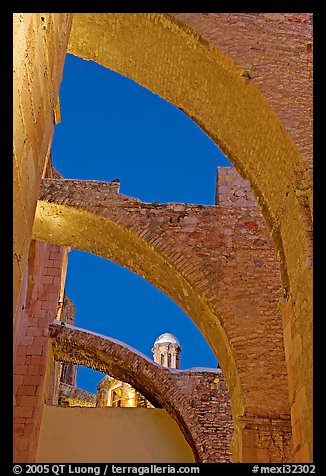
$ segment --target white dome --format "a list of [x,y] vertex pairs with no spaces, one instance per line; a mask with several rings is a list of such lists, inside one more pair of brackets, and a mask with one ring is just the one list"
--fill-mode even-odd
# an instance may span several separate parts
[[171,343],[176,344],[180,347],[181,347],[179,342],[178,340],[173,334],[169,333],[163,333],[157,338],[154,344],[165,343]]

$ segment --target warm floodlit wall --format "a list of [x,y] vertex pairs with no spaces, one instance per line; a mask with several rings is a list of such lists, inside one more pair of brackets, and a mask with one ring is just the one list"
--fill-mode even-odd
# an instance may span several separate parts
[[187,443],[178,426],[165,410],[159,409],[125,408],[89,408],[44,406],[43,416],[36,462],[71,463],[106,463],[110,462],[125,463],[191,463],[195,461],[190,447]]

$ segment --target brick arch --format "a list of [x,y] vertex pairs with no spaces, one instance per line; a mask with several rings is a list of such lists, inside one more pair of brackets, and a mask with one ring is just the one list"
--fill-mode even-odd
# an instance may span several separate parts
[[[258,209],[254,207],[231,207],[178,204],[152,205],[117,193],[119,185],[115,183],[56,179],[45,179],[42,183],[40,197],[36,211],[33,234],[35,239],[72,247],[100,255],[128,268],[143,277],[170,296],[192,319],[207,340],[219,360],[230,392],[232,412],[235,427],[234,448],[241,444],[239,440],[244,417],[258,421],[277,419],[287,427],[290,417],[281,317],[278,308],[279,300],[282,295],[278,267],[266,228]],[[235,448],[235,460],[239,457]]]
[[[299,218],[297,225],[303,244],[299,251],[309,252],[312,197],[311,183],[306,172],[306,166],[293,141],[284,128],[282,123],[253,81],[248,80],[248,73],[255,68],[250,62],[245,69],[224,53],[217,40],[214,45],[203,38],[199,25],[195,31],[174,16],[166,14],[74,14],[73,24],[67,51],[84,59],[95,61],[134,80],[162,97],[182,110],[207,133],[231,161],[242,176],[250,181],[277,247],[284,286],[289,291],[291,277],[297,273],[286,265],[293,253],[298,253],[286,240],[287,215]],[[307,164],[311,166],[311,141],[305,148]],[[223,38],[231,23],[226,21],[219,35]],[[251,16],[252,26],[249,20],[245,31],[256,26],[254,20],[256,16]],[[233,20],[237,31],[237,23],[241,23],[243,14]],[[272,96],[276,91],[265,91]],[[221,14],[218,19],[223,19],[225,15]],[[233,46],[230,40],[228,50]],[[275,50],[275,57],[280,54]],[[150,47],[155,44],[155,50]]]
[[75,14],[68,48],[68,52],[89,60],[93,60],[131,78],[181,109],[205,131],[232,162],[241,175],[250,181],[275,244],[285,295],[288,300],[284,308],[285,349],[289,375],[289,390],[293,424],[296,428],[296,444],[299,462],[312,459],[312,219],[312,184],[307,171],[312,167],[312,54],[312,15],[308,14],[167,14],[146,14]]
[[[166,409],[177,423],[193,451],[196,461],[201,462],[230,462],[229,446],[233,430],[230,406],[230,400],[223,376],[219,370],[213,371],[198,370],[172,371],[155,363],[142,354],[119,341],[68,325],[53,322],[50,326],[49,335],[51,339],[54,359],[88,367],[112,376],[130,384],[141,393],[157,407]],[[193,392],[204,397],[204,398],[193,398]]]

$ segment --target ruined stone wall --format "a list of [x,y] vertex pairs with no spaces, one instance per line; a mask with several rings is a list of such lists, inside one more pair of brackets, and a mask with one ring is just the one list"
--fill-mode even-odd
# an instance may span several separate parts
[[[219,370],[214,373],[199,369],[196,371],[183,371],[176,378],[178,388],[191,400],[194,414],[198,418],[198,423],[203,430],[202,445],[212,459],[214,454],[219,455],[219,461],[224,462],[231,462],[231,451],[230,447],[233,434],[233,426],[232,417],[230,409],[230,399],[229,394],[223,373]],[[218,408],[218,418],[216,414],[216,408]]]
[[220,207],[250,207],[258,210],[258,206],[255,200],[254,195],[251,189],[250,183],[248,180],[244,180],[233,167],[226,166],[222,167],[221,166],[217,168],[216,190],[216,204]]
[[69,406],[85,406],[96,407],[96,395],[84,390],[68,384],[61,382],[59,388],[59,397],[65,397],[69,402]]
[[62,289],[62,274],[65,274],[66,248],[38,241],[33,241],[30,249],[26,271],[27,283],[24,301],[18,310],[19,320],[19,325],[15,330],[16,351],[14,355],[13,381],[14,387],[14,462],[34,462],[35,458],[44,402],[48,402],[49,393],[52,383],[54,364],[48,339],[48,325],[57,317]]
[[[268,461],[285,460],[290,457],[289,461],[293,461],[293,446],[291,424],[290,419],[286,422],[281,419],[265,419],[261,418],[253,419],[242,417],[240,420],[240,426],[242,438],[242,443],[240,461],[249,463],[255,461]],[[232,451],[232,456],[236,459],[236,454]]]

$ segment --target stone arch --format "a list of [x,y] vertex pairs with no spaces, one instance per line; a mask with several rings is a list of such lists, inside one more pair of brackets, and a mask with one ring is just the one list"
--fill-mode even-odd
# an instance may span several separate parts
[[241,417],[260,419],[278,419],[287,425],[290,417],[281,318],[278,307],[281,291],[279,272],[274,254],[263,219],[256,207],[226,207],[179,204],[153,205],[117,193],[119,185],[115,183],[56,179],[45,179],[42,184],[40,197],[35,218],[33,235],[35,239],[72,247],[100,255],[126,267],[143,277],[168,295],[181,306],[198,327],[216,354],[224,373],[231,397],[232,412],[236,431],[234,447],[238,447]]
[[[50,326],[49,334],[52,341],[53,356],[56,360],[68,362],[89,367],[112,376],[129,384],[141,393],[157,407],[166,409],[176,421],[193,451],[195,458],[198,462],[230,462],[230,453],[227,448],[232,436],[232,423],[229,402],[230,398],[220,370],[212,371],[189,370],[181,371],[172,371],[153,362],[145,356],[119,341],[68,325],[53,322]],[[192,392],[196,392],[199,388],[206,397],[204,401],[192,398]],[[205,425],[205,419],[209,413],[214,415],[214,421],[209,420]],[[223,451],[215,451],[218,446],[222,447]],[[219,440],[224,440],[222,446]],[[219,403],[215,402],[218,396]]]
[[[312,202],[311,186],[304,162],[291,138],[275,113],[253,82],[247,78],[248,71],[240,67],[221,51],[208,42],[197,32],[187,26],[172,15],[166,14],[75,14],[67,52],[88,60],[93,60],[130,78],[156,93],[185,112],[190,117],[213,139],[243,177],[249,180],[277,246],[284,285],[288,288],[291,270],[286,266],[287,254],[293,249],[287,247],[281,225],[286,228],[286,213],[297,214],[304,226],[300,233],[305,243],[304,251],[309,252],[309,219]],[[154,44],[156,53],[149,47]]]
[[[311,166],[312,139],[309,135],[311,123],[312,100],[311,15],[306,14],[222,14],[170,14],[75,14],[68,48],[69,52],[86,59],[95,61],[133,79],[181,109],[206,132],[232,162],[242,176],[250,181],[274,242],[281,272],[284,294],[288,300],[284,310],[285,346],[289,377],[289,389],[293,425],[298,423],[296,434],[305,436],[296,440],[298,458],[305,462],[312,457],[312,199],[312,185],[307,171]],[[277,67],[276,78],[271,80],[271,63]],[[254,50],[261,52],[261,56],[255,55]]]

